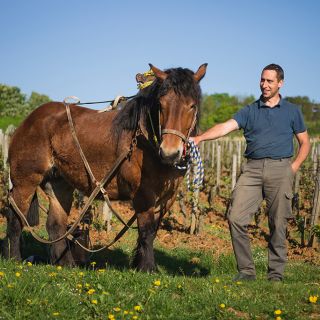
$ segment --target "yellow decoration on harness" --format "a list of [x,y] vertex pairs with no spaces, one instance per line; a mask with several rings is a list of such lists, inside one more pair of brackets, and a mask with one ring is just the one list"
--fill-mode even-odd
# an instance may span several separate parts
[[149,80],[151,81],[148,81],[144,83],[139,83],[138,86],[139,89],[143,89],[149,86],[153,83],[153,80]]
[[154,73],[151,68],[150,70],[145,72],[142,74],[138,74],[140,77],[139,81],[137,78],[138,83],[137,88],[141,90],[151,85],[155,79],[155,77]]

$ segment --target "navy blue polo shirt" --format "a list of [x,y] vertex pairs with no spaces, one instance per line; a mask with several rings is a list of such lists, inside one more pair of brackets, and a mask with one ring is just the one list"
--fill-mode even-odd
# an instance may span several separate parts
[[279,104],[272,108],[265,105],[263,101],[259,99],[250,105],[243,108],[234,115],[233,119],[237,121],[240,129],[243,129],[247,145],[244,156],[251,159],[271,158],[276,159],[292,157],[294,152],[293,145],[293,136],[306,130],[301,110],[298,106],[287,101],[281,98]]

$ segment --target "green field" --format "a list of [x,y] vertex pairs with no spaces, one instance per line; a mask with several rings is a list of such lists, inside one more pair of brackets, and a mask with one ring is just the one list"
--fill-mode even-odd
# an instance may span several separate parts
[[[217,261],[213,257],[213,251],[193,251],[179,248],[170,250],[156,246],[156,259],[159,271],[153,274],[137,272],[129,268],[131,246],[123,244],[105,253],[103,257],[92,257],[89,269],[68,268],[46,265],[33,265],[0,260],[0,319],[163,319],[275,319],[279,316],[283,319],[320,319],[319,297],[316,303],[309,302],[309,296],[320,296],[320,274],[319,267],[308,263],[290,261],[286,270],[285,281],[278,283],[266,281],[266,251],[257,247],[254,252],[258,276],[257,281],[233,283],[231,279],[235,272],[235,262],[233,256],[221,256]],[[276,310],[282,313],[275,316]],[[102,259],[107,263],[101,264]]]

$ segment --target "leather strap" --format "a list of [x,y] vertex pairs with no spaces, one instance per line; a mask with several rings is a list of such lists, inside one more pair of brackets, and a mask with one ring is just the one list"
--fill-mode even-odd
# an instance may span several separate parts
[[185,143],[187,140],[187,139],[185,135],[179,131],[172,129],[163,129],[162,131],[162,135],[168,134],[172,134],[177,136],[180,137]]

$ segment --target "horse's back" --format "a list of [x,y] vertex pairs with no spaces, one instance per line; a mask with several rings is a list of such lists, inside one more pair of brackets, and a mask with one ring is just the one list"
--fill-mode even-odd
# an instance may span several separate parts
[[[40,172],[46,172],[54,163],[54,155],[64,153],[64,150],[75,148],[74,142],[71,135],[70,125],[68,119],[65,104],[58,102],[50,102],[40,106],[31,113],[21,124],[15,131],[10,143],[9,154],[9,161],[11,170],[14,174],[17,168],[25,167],[23,170],[37,170]],[[79,140],[83,140],[83,136],[87,139],[99,139],[105,129],[105,123],[111,124],[113,117],[113,113],[107,114],[99,113],[95,110],[81,107],[74,105],[70,105],[71,114]]]
[[[50,140],[54,136],[58,134],[65,134],[66,130],[70,132],[70,127],[67,116],[66,108],[64,104],[60,102],[50,102],[40,106],[31,113],[21,124],[15,131],[14,135],[12,136],[10,149],[14,149],[18,146],[29,146],[34,143],[42,143],[46,140]],[[79,126],[81,132],[86,128],[93,128],[95,132],[101,128],[103,123],[106,122],[106,118],[110,118],[109,124],[114,117],[114,113],[110,113],[107,117],[101,113],[99,113],[95,110],[77,106],[72,104],[70,107],[72,119],[76,127]]]

